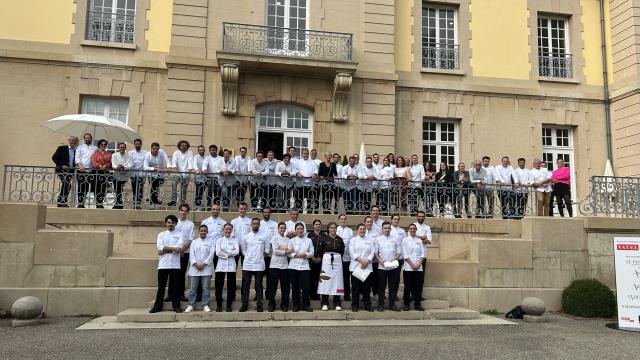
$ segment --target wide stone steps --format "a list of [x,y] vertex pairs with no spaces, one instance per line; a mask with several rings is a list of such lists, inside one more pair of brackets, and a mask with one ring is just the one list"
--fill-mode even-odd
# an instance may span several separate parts
[[[421,302],[422,307],[428,310],[445,310],[449,309],[449,301],[433,299],[431,300],[425,300]],[[311,300],[311,306],[315,311],[320,311],[321,307],[321,302],[318,300]],[[236,297],[236,299],[232,304],[232,310],[237,311],[241,306],[240,297]],[[340,306],[344,309],[351,309],[351,301],[346,301],[342,300]],[[256,303],[251,296],[248,306],[248,310],[256,310]],[[172,311],[172,306],[171,302],[163,302],[163,311]],[[216,303],[214,300],[210,300],[209,305],[213,312],[216,307]],[[280,298],[278,294],[276,298],[276,308],[279,312],[280,306]],[[181,302],[181,308],[184,312],[188,304],[185,302]],[[377,298],[373,297],[372,300],[372,306],[377,307]],[[266,311],[268,303],[268,300],[263,300],[263,309]],[[403,304],[402,300],[396,302],[396,307],[402,308]],[[201,310],[203,305],[199,302],[196,305],[196,310]],[[333,303],[330,297],[329,304],[329,308],[333,310]],[[154,301],[148,302],[149,309],[153,307]],[[227,303],[224,300],[223,304],[223,308],[226,308]],[[388,302],[385,301],[385,311],[388,306]],[[292,304],[290,300],[289,308],[291,312]]]
[[283,312],[278,310],[272,313],[267,311],[261,312],[250,310],[241,313],[237,311],[219,313],[214,311],[207,313],[200,311],[189,313],[177,313],[170,311],[166,311],[150,314],[146,308],[134,308],[125,310],[117,315],[117,322],[150,323],[183,321],[187,322],[206,321],[279,321],[302,320],[434,320],[470,320],[479,318],[478,312],[464,308],[455,307],[447,309],[433,309],[422,311],[411,310],[407,311],[387,311],[381,312],[375,311],[371,312],[363,310],[356,312],[349,310],[337,311],[333,310],[327,311],[314,310],[313,312]]

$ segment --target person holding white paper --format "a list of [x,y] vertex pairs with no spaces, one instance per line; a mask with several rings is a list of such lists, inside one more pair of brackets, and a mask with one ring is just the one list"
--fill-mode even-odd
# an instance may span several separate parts
[[397,274],[400,270],[398,260],[400,259],[402,250],[401,243],[396,238],[391,236],[391,225],[388,221],[384,221],[382,227],[382,234],[376,238],[375,245],[375,256],[378,260],[378,306],[378,311],[384,311],[384,305],[385,291],[388,283],[389,291],[389,296],[388,300],[389,310],[394,311],[398,311],[395,305],[397,294],[397,285],[396,280]]
[[299,222],[295,225],[296,237],[289,239],[288,248],[294,251],[287,255],[291,258],[289,264],[289,276],[291,283],[293,311],[297,312],[301,310],[309,312],[313,311],[310,305],[310,296],[309,292],[310,282],[310,272],[309,259],[314,256],[315,251],[311,239],[305,236],[305,228],[303,223]]
[[[372,267],[372,261],[374,257],[374,241],[370,238],[365,236],[366,232],[365,225],[361,223],[357,227],[357,236],[350,240],[349,245],[349,251],[351,258],[351,262],[349,268],[352,273],[351,279],[352,287],[352,311],[357,312],[359,308],[359,301],[361,295],[362,297],[365,310],[369,311],[373,311],[370,298],[370,291],[372,276],[371,277]],[[357,268],[366,272],[366,277],[363,281],[355,275]]]
[[194,311],[196,303],[196,297],[197,289],[201,286],[202,292],[202,303],[204,312],[210,312],[209,304],[211,279],[213,274],[214,268],[213,259],[215,252],[215,241],[207,238],[208,228],[206,225],[199,225],[199,238],[190,242],[189,265],[189,272],[188,270],[190,288],[189,289],[189,304],[185,312],[188,313]]
[[421,304],[421,298],[424,281],[424,273],[423,262],[426,258],[426,248],[423,244],[421,239],[416,236],[417,228],[415,224],[411,224],[408,229],[409,235],[403,239],[402,246],[402,252],[405,259],[404,264],[404,296],[403,294],[404,306],[402,310],[409,311],[412,299],[414,303],[414,309],[418,311],[425,311]]

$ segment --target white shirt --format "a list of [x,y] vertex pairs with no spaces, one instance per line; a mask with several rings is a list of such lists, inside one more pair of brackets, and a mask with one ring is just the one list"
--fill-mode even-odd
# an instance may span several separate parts
[[[197,170],[201,170],[207,157],[208,156],[202,156],[198,154],[193,156],[193,169]],[[206,175],[202,174],[198,174],[200,175],[196,175],[195,180],[196,182],[201,183],[205,182],[206,180]]]
[[[180,232],[183,236],[184,241],[187,242],[185,241],[191,240],[195,238],[194,228],[194,224],[191,220],[187,219],[183,221],[178,219],[178,223],[176,225],[175,230]],[[187,248],[184,252],[189,253],[191,248]],[[214,238],[213,241],[215,241],[216,240]],[[213,243],[215,246],[215,242]]]
[[251,232],[251,218],[247,217],[248,216],[242,217],[239,216],[231,220],[230,224],[233,225],[233,229],[232,236],[236,238],[241,243],[245,235]]
[[204,220],[200,223],[207,226],[208,230],[207,238],[215,241],[219,238],[223,236],[223,229],[226,221],[219,217],[216,218],[210,217]]
[[275,168],[275,174],[278,176],[282,176],[282,173],[286,171],[289,175],[290,176],[294,176],[297,172],[297,170],[293,162],[289,162],[289,164],[287,164],[283,161],[277,164]]
[[394,237],[381,235],[376,238],[375,245],[376,252],[378,256],[383,262],[392,261],[396,259],[396,256],[400,256],[402,249],[402,243],[396,240]]
[[217,272],[236,272],[237,267],[235,259],[235,256],[239,255],[240,251],[240,246],[236,238],[231,237],[227,237],[223,236],[215,242],[216,254],[218,258],[217,266],[215,270]]
[[501,165],[494,168],[495,174],[495,180],[500,182],[504,185],[511,185],[518,182],[518,178],[514,170],[511,166],[505,167]]
[[[417,222],[414,223],[417,229],[416,234],[416,236],[426,236],[428,241],[432,241],[432,234],[430,226],[425,223],[421,224]],[[425,259],[427,255],[427,245],[429,244],[423,244],[424,251]]]
[[[188,276],[212,276],[214,269],[213,259],[215,252],[215,243],[208,239],[203,239],[200,238],[193,240],[190,246],[189,265]],[[206,264],[203,270],[198,270],[193,264],[200,263]]]
[[[301,159],[297,161],[297,174],[305,178],[313,177],[314,175],[318,176],[318,166],[315,161],[309,159],[305,160]],[[305,179],[305,182],[309,182],[309,180]]]
[[367,267],[368,270],[373,270],[371,263],[374,257],[374,242],[371,238],[367,237],[361,238],[363,237],[356,236],[350,240],[349,245],[349,251],[351,259],[349,270],[352,272],[356,267],[362,265],[355,259],[359,258],[366,259],[370,262]]
[[[171,168],[175,168],[179,172],[188,172],[192,169],[194,169],[193,157],[193,153],[189,150],[183,153],[179,150],[175,150],[173,154],[171,162]],[[181,176],[189,176],[186,174],[181,174]]]
[[[233,174],[237,171],[237,167],[234,159],[230,157],[226,162],[223,157],[220,164],[220,172],[229,172]],[[224,176],[221,175],[220,178],[222,185],[230,186],[234,184],[236,180],[236,176],[232,175]]]
[[426,176],[425,173],[424,168],[422,165],[416,164],[418,165],[414,165],[409,168],[409,172],[411,176],[409,186],[412,187],[420,187],[422,186],[421,182],[425,180]]
[[488,165],[490,166],[483,166],[487,173],[486,179],[485,179],[487,184],[484,189],[491,189],[494,187],[490,185],[496,184],[495,183],[496,179],[495,174],[495,168],[496,167]]
[[83,143],[78,146],[75,153],[75,161],[78,166],[82,165],[87,169],[92,169],[91,158],[94,152],[99,149],[94,145],[87,145]]
[[350,227],[344,226],[346,227],[338,226],[336,232],[338,236],[340,236],[343,240],[345,248],[345,251],[343,256],[342,259],[343,262],[349,262],[351,259],[349,251],[349,243],[350,241],[353,237],[353,231]]
[[[514,171],[517,176],[517,182],[522,185],[530,185],[532,181],[531,182],[531,178],[530,171],[529,170],[525,168],[521,169],[522,168],[516,168]],[[527,187],[521,187],[516,189],[517,192],[521,192],[525,193],[528,191]]]
[[[128,179],[130,174],[127,170],[131,169],[132,165],[132,159],[130,155],[126,152],[124,155],[119,152],[115,152],[112,156],[111,161],[112,167],[115,171],[114,172],[115,178],[120,181]],[[125,170],[115,170],[119,166],[123,166]]]
[[[531,182],[539,182],[544,181],[550,178],[550,172],[545,168],[540,167],[539,169],[534,168],[530,170],[530,174]],[[549,183],[546,184],[548,185],[541,186],[536,188],[536,191],[541,192],[551,192],[551,187]]]
[[265,271],[265,261],[264,259],[267,248],[268,241],[260,232],[251,232],[246,234],[242,240],[239,240],[241,252],[244,254],[244,258],[242,267],[243,271]]
[[[153,171],[157,169],[164,169],[169,167],[169,160],[165,152],[161,149],[159,149],[155,157],[149,152],[145,154],[144,161],[144,170],[149,171]],[[151,177],[160,177],[163,175],[156,173],[149,173],[148,175]]]
[[276,235],[272,236],[270,244],[271,252],[272,256],[270,264],[270,268],[284,269],[288,269],[288,256],[284,254],[287,248],[288,250],[289,239],[284,236]]
[[222,167],[223,161],[224,163],[223,158],[219,156],[213,157],[209,155],[207,156],[206,156],[202,164],[201,170],[209,174],[216,174],[220,173]]
[[405,231],[405,230],[398,226],[393,227],[395,226],[392,225],[390,235],[399,243],[401,248],[402,242],[402,241],[407,235]]
[[266,238],[269,239],[278,234],[278,223],[273,220],[265,221],[263,218],[260,222],[260,227],[259,232],[263,233]]
[[390,184],[389,180],[394,178],[394,168],[390,166],[388,166],[379,169],[376,176],[379,179],[385,181],[380,181],[380,184],[382,188],[388,188]]
[[376,236],[382,235],[382,225],[384,221],[382,219],[379,219],[375,220],[372,226],[373,231],[378,235]]
[[306,226],[304,222],[299,220],[295,222],[291,220],[289,220],[285,222],[286,226],[286,232],[284,233],[295,232],[295,226],[297,223],[301,223],[303,226],[304,230],[304,234],[308,233],[307,232]]
[[[426,258],[426,253],[422,243],[421,239],[414,237],[409,236],[404,238],[402,242],[402,251],[404,259],[410,259],[412,263],[420,262],[422,264],[422,260]],[[404,271],[414,271],[409,263],[405,260],[403,267]],[[419,271],[423,271],[423,268],[421,264]]]
[[267,162],[263,160],[259,162],[257,159],[253,159],[249,164],[249,170],[253,176],[252,175],[250,179],[253,184],[263,183],[264,179],[263,176],[266,176],[268,172]]
[[[136,170],[144,170],[144,163],[145,157],[148,152],[147,151],[142,149],[138,151],[134,150],[130,150],[128,153],[130,156],[132,160],[132,164],[131,169]],[[136,176],[143,176],[144,174],[145,173],[139,171],[131,175]]]
[[250,161],[251,163],[251,158],[247,155],[244,157],[238,155],[234,158],[234,162],[236,167],[236,171],[241,175],[247,175],[250,171],[249,167]]
[[[307,237],[303,235],[304,237],[297,236],[293,238],[289,239],[288,246],[289,248],[295,251],[289,255],[290,259],[289,265],[289,269],[301,271],[306,270],[310,270],[309,263],[308,259],[313,257],[315,250],[312,241]],[[303,252],[306,254],[306,258],[299,258],[293,257],[298,253]]]
[[[158,234],[156,243],[158,251],[161,251],[165,246],[178,248],[182,248],[184,240],[182,234],[178,231],[175,230],[173,231],[166,230]],[[159,256],[158,269],[180,269],[180,252],[171,253],[165,253]]]
[[[377,171],[375,167],[368,167],[364,166],[360,168],[358,175],[359,178],[366,181],[361,182],[361,190],[372,191],[373,187],[377,187],[377,181],[372,181],[376,179]],[[373,177],[372,180],[364,180],[369,178],[369,177]]]

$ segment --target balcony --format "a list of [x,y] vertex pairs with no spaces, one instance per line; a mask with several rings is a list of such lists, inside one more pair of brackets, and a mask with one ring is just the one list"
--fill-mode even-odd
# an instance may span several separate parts
[[88,11],[87,24],[86,40],[92,41],[129,44],[134,43],[135,16],[131,14],[117,13],[118,14]]
[[222,50],[216,54],[220,63],[237,63],[243,68],[257,68],[265,70],[280,70],[288,72],[302,72],[307,73],[312,67],[315,74],[320,73],[334,74],[341,71],[355,71],[356,65],[353,61],[352,52],[353,34],[265,26],[233,23],[223,23],[223,35]]
[[435,44],[423,44],[422,51],[422,68],[425,69],[452,70],[460,70],[459,59],[459,45]]
[[573,79],[572,66],[572,54],[544,54],[539,56],[539,76],[543,77],[565,79]]

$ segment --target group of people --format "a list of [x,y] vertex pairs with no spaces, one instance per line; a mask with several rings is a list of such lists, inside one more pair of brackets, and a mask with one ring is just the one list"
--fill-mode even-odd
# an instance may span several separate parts
[[[84,207],[86,194],[94,192],[97,207],[103,207],[107,183],[112,182],[115,195],[115,208],[123,208],[123,188],[129,180],[133,193],[133,208],[142,209],[145,182],[150,184],[148,199],[151,208],[162,204],[158,193],[167,173],[171,173],[171,199],[166,206],[172,207],[180,203],[190,203],[198,210],[211,209],[213,204],[220,204],[224,212],[244,201],[248,192],[253,210],[269,207],[277,211],[285,211],[293,207],[306,209],[312,213],[339,213],[338,205],[343,202],[345,214],[367,214],[373,204],[377,204],[383,213],[406,212],[414,215],[422,208],[428,216],[444,216],[449,210],[456,217],[494,217],[494,209],[498,209],[503,218],[522,218],[527,212],[527,205],[539,216],[553,215],[552,196],[556,199],[560,215],[564,217],[564,208],[572,216],[570,188],[570,172],[561,157],[557,161],[556,171],[547,170],[547,163],[534,158],[532,169],[527,169],[525,158],[518,158],[516,168],[511,165],[509,157],[502,157],[500,165],[492,166],[488,155],[474,162],[468,171],[464,162],[460,162],[455,170],[450,169],[446,162],[441,162],[436,171],[435,164],[420,162],[417,154],[406,158],[391,153],[383,157],[376,153],[361,160],[357,154],[348,157],[348,162],[342,166],[340,154],[325,153],[323,160],[319,159],[317,150],[302,149],[299,158],[295,147],[290,147],[280,162],[272,151],[256,151],[254,160],[249,156],[245,147],[240,147],[238,156],[233,157],[230,149],[219,150],[216,145],[208,145],[208,155],[203,145],[197,146],[197,154],[193,154],[187,141],[179,141],[170,161],[158,143],[152,143],[149,151],[142,149],[142,142],[139,138],[133,142],[134,150],[127,151],[126,143],[118,143],[116,153],[107,152],[107,140],[102,139],[94,146],[91,134],[85,134],[81,146],[76,137],[70,137],[68,145],[59,147],[53,157],[61,184],[57,206],[66,207],[73,178],[76,177],[78,207]],[[195,182],[195,193],[192,199],[186,198],[190,181]],[[471,211],[470,194],[475,194],[475,212]],[[529,203],[529,196],[534,194],[535,198]]]
[[[297,208],[290,209],[288,221],[277,223],[271,219],[271,208],[262,208],[262,219],[247,217],[248,204],[241,202],[239,206],[239,216],[228,223],[220,217],[220,204],[212,204],[211,216],[202,221],[196,230],[194,223],[188,219],[190,208],[188,204],[180,204],[178,216],[170,215],[165,218],[166,229],[157,236],[158,268],[158,289],[151,313],[162,311],[163,301],[171,301],[174,312],[181,312],[180,301],[189,302],[185,312],[195,311],[197,301],[201,301],[203,311],[210,312],[210,281],[214,278],[216,312],[223,312],[223,289],[226,281],[226,311],[231,313],[236,294],[236,272],[240,265],[242,270],[241,303],[240,312],[248,311],[251,283],[254,282],[256,308],[258,312],[264,311],[263,298],[267,299],[267,311],[275,312],[277,288],[280,288],[279,310],[288,311],[291,299],[292,311],[313,311],[310,300],[321,300],[322,311],[328,310],[330,296],[334,310],[342,311],[341,300],[351,301],[352,311],[358,311],[362,302],[363,310],[374,311],[371,295],[377,296],[377,311],[387,310],[401,311],[396,305],[401,273],[403,273],[404,291],[402,309],[423,311],[421,304],[428,244],[432,241],[431,228],[425,223],[426,215],[424,211],[417,211],[416,222],[409,225],[406,231],[400,225],[400,215],[394,213],[387,222],[380,218],[380,208],[374,205],[368,215],[353,229],[347,225],[347,214],[339,214],[337,222],[329,222],[325,229],[320,219],[313,220],[313,230],[307,231],[305,224],[298,220],[299,212]],[[185,296],[185,274],[189,280],[188,300]],[[263,278],[266,274],[267,289],[264,294]],[[164,298],[168,281],[169,296]]]

